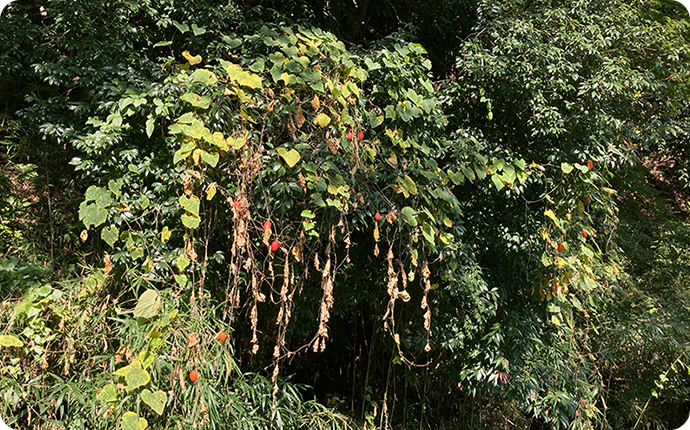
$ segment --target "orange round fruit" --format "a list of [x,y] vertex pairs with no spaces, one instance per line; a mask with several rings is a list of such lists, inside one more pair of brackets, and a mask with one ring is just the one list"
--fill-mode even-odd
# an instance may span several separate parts
[[221,331],[218,335],[218,340],[222,342],[224,342],[226,340],[227,336],[225,332],[223,331]]
[[196,370],[192,370],[191,372],[190,370],[189,377],[192,382],[193,382],[197,381],[198,377],[198,374]]

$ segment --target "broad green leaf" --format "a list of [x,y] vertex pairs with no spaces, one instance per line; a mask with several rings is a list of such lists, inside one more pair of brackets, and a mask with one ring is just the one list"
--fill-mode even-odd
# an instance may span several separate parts
[[116,196],[120,196],[121,194],[121,188],[124,182],[122,178],[121,178],[117,180],[110,180],[108,183],[108,189]]
[[177,120],[177,122],[183,124],[191,124],[194,119],[195,119],[194,116],[193,112],[188,112],[180,116]]
[[561,162],[561,170],[566,174],[568,174],[572,172],[574,168],[573,167],[573,166],[567,163],[563,162],[562,164]]
[[150,319],[157,315],[161,307],[159,293],[155,290],[147,289],[140,297],[134,310],[133,316],[136,318],[143,318]]
[[415,183],[408,175],[404,175],[401,179],[399,176],[398,181],[402,188],[404,188],[407,192],[408,193],[412,195],[416,195],[418,191]]
[[185,269],[189,266],[190,262],[190,261],[186,256],[182,255],[181,255],[177,257],[176,263],[177,267],[180,273],[184,272]]
[[12,335],[0,335],[0,346],[3,347],[22,347],[24,344],[20,339]]
[[198,36],[203,34],[206,33],[206,29],[202,27],[198,27],[196,23],[193,23],[191,26],[193,32],[195,36]]
[[148,421],[144,418],[140,418],[135,412],[129,411],[122,415],[122,417],[120,422],[121,430],[145,430],[148,426]]
[[115,226],[110,227],[104,227],[101,231],[101,237],[109,246],[113,247],[117,241],[119,237],[119,229]]
[[542,263],[545,267],[549,267],[553,263],[551,259],[547,253],[542,253],[541,259]]
[[416,214],[414,210],[411,207],[407,206],[401,210],[401,214],[404,221],[408,223],[410,226],[415,227],[417,226]]
[[216,167],[217,164],[219,160],[219,154],[217,153],[209,153],[205,151],[201,150],[200,153],[201,159],[206,163],[212,167]]
[[181,148],[174,154],[173,163],[176,164],[185,159],[189,156],[196,147],[196,145],[192,142],[187,142],[182,144]]
[[203,58],[199,55],[193,56],[189,53],[187,50],[183,51],[182,56],[188,61],[190,65],[195,65],[201,63],[202,59]]
[[329,116],[323,113],[320,113],[314,120],[314,124],[318,125],[322,127],[326,127],[330,122],[331,120]]
[[474,171],[466,166],[461,166],[463,173],[467,179],[471,182],[473,182],[475,179],[475,175]]
[[315,214],[310,210],[306,209],[308,210],[303,210],[301,213],[301,217],[311,219],[315,218]]
[[194,215],[198,216],[199,214],[200,202],[199,198],[195,196],[189,197],[182,195],[178,200],[182,208],[186,211]]
[[289,167],[293,167],[299,162],[300,158],[300,154],[297,150],[293,149],[289,150],[289,151],[284,148],[277,148],[276,150],[278,154],[282,157]]
[[141,393],[141,399],[159,415],[163,414],[165,406],[167,402],[167,395],[163,391],[159,390],[153,393],[147,389],[143,389]]
[[107,218],[107,210],[103,209],[99,207],[94,203],[81,202],[79,210],[79,219],[83,221],[84,224],[87,229],[91,226],[99,226],[105,222]]
[[98,207],[104,208],[112,203],[112,196],[109,190],[91,185],[86,191],[84,195],[85,201],[93,201]]
[[144,385],[150,381],[150,375],[147,371],[143,369],[141,361],[135,359],[128,365],[115,371],[113,374],[117,376],[122,376],[125,378],[126,388],[127,391],[131,391]]
[[500,177],[496,174],[492,175],[491,174],[491,179],[495,186],[498,192],[499,191],[504,187],[504,184]]
[[203,69],[197,69],[192,74],[190,78],[192,82],[200,83],[206,85],[210,85],[217,84],[218,80],[215,74],[209,70]]
[[101,389],[97,395],[96,399],[100,401],[108,402],[112,402],[117,401],[117,390],[115,384],[111,383],[105,386]]
[[218,132],[214,132],[212,136],[212,141],[211,143],[213,144],[221,150],[224,151],[228,151],[229,147],[228,143],[225,139],[222,133]]
[[200,224],[200,218],[198,215],[190,214],[183,214],[182,216],[181,214],[181,219],[184,226],[190,229],[197,229]]
[[463,174],[459,172],[453,172],[452,170],[448,170],[447,173],[448,176],[454,184],[459,185],[463,185],[465,180],[465,178]]
[[[138,359],[141,361],[143,369],[147,369],[153,363],[155,359],[155,354],[149,349],[145,349],[147,350],[141,351],[138,355]],[[151,330],[147,336],[147,339],[156,339],[160,337],[161,333],[155,330]]]
[[147,137],[151,137],[153,133],[155,125],[155,120],[153,117],[149,116],[146,122],[146,131]]
[[211,97],[207,96],[201,96],[194,93],[186,93],[180,97],[180,100],[185,101],[189,103],[193,106],[202,109],[207,109],[210,105],[212,101]]
[[427,242],[433,246],[435,246],[435,237],[436,230],[429,224],[425,222],[424,222],[422,226],[422,232],[424,237],[427,241]]
[[240,66],[228,62],[224,64],[227,73],[229,78],[237,83],[238,85],[248,87],[254,89],[260,89],[262,86],[262,81],[261,77],[251,72],[243,70]]
[[183,275],[174,275],[175,280],[179,286],[183,288],[186,287],[188,279],[186,275],[182,274]]
[[189,31],[189,26],[185,24],[182,24],[176,21],[177,20],[172,20],[173,25],[178,28],[179,31],[180,29],[180,32],[184,33],[188,31]]

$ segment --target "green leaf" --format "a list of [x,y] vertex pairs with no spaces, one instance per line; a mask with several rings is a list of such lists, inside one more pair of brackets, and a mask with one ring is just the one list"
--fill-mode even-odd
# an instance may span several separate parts
[[200,153],[201,159],[205,162],[212,167],[216,167],[217,164],[219,160],[219,154],[217,153],[209,153],[205,151],[201,150]]
[[94,203],[81,202],[79,209],[79,219],[83,221],[84,224],[87,229],[92,225],[97,227],[104,223],[107,218],[107,210],[103,209],[99,207]]
[[190,229],[197,229],[200,224],[200,218],[198,215],[190,214],[185,214],[181,215],[181,220],[184,226]]
[[181,255],[177,257],[176,263],[177,267],[180,273],[184,272],[185,269],[189,266],[190,262],[190,261],[186,256],[182,255]]
[[499,191],[504,187],[504,184],[500,177],[496,174],[492,175],[491,174],[491,179],[495,186],[498,192]]
[[177,120],[177,122],[181,124],[191,124],[195,118],[194,117],[194,113],[192,112],[188,112],[180,116]]
[[200,200],[197,196],[188,197],[183,195],[179,197],[179,202],[182,208],[186,211],[198,217],[199,213],[200,204]]
[[448,170],[447,173],[448,176],[454,184],[459,185],[460,185],[464,184],[465,178],[463,174],[459,172],[453,172],[452,170]]
[[115,226],[110,227],[104,227],[101,231],[101,238],[112,248],[119,238],[119,229]]
[[153,45],[154,48],[168,46],[172,44],[172,41],[160,41]]
[[22,347],[24,344],[20,339],[12,335],[0,335],[0,346],[3,347]]
[[190,65],[195,65],[201,63],[202,59],[203,58],[199,55],[193,56],[189,53],[190,52],[186,50],[182,52],[182,56],[188,61]]
[[399,176],[398,181],[402,188],[404,188],[407,192],[408,193],[412,195],[416,195],[418,191],[415,183],[408,175],[404,175],[401,179]]
[[561,162],[561,168],[564,173],[567,174],[571,173],[573,170],[574,169],[573,166],[567,163],[563,162],[562,164]]
[[147,289],[140,297],[134,310],[133,316],[136,318],[144,318],[149,319],[155,317],[161,308],[159,293],[155,290]]
[[151,138],[152,135],[155,127],[155,120],[153,117],[149,116],[146,122],[146,131],[147,137]]
[[112,373],[117,376],[122,376],[125,378],[126,388],[127,391],[131,391],[144,385],[150,382],[150,375],[147,371],[143,369],[141,361],[134,359],[130,364]]
[[192,74],[190,78],[192,82],[200,83],[206,85],[210,85],[217,84],[218,80],[215,74],[209,70],[203,69],[197,69]]
[[322,127],[326,127],[330,122],[331,120],[329,116],[323,113],[320,113],[314,120],[314,124],[318,125]]
[[129,411],[124,413],[122,417],[120,422],[121,430],[145,430],[148,426],[148,421],[144,418],[140,418],[135,412]]
[[206,33],[206,29],[202,27],[198,27],[196,23],[193,23],[191,27],[193,32],[195,36],[198,36],[203,34]]
[[474,171],[466,166],[461,166],[463,173],[470,182],[473,182],[475,179],[475,175]]
[[401,213],[403,220],[409,224],[410,226],[415,227],[417,226],[416,214],[414,210],[411,207],[407,206],[402,209]]
[[297,150],[293,149],[289,150],[289,151],[282,147],[276,149],[277,152],[291,168],[295,166],[299,161],[300,159],[300,154]]
[[262,86],[262,81],[261,77],[251,72],[243,70],[240,66],[227,62],[222,62],[225,68],[229,78],[237,83],[238,85],[248,87],[254,89],[260,89]]
[[424,237],[427,241],[427,242],[433,246],[435,246],[435,236],[436,230],[429,224],[425,222],[424,222],[422,226],[422,232]]
[[167,402],[167,395],[163,391],[159,390],[153,393],[151,393],[148,389],[144,389],[141,393],[141,399],[159,415],[163,414],[165,406]]
[[187,276],[183,274],[179,275],[174,275],[175,280],[179,286],[183,288],[186,287],[188,280]]
[[172,20],[173,26],[174,24],[176,28],[177,27],[180,32],[184,33],[188,31],[189,31],[189,26],[185,24],[181,24],[178,22],[174,20]]
[[543,253],[541,257],[542,264],[546,267],[548,267],[552,264],[552,260],[551,259],[547,253]]
[[212,98],[208,96],[201,96],[197,94],[193,93],[186,93],[180,97],[180,100],[185,101],[189,103],[193,106],[202,109],[207,109],[210,105],[212,101]]
[[110,180],[108,183],[108,189],[116,196],[120,196],[121,194],[121,188],[124,182],[122,178],[121,178],[117,180]]
[[108,402],[112,402],[117,401],[117,392],[115,384],[111,383],[105,386],[101,389],[97,395],[96,399],[100,401]]

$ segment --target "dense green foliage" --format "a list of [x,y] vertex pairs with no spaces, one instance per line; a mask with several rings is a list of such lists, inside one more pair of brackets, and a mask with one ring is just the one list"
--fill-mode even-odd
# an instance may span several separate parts
[[688,13],[669,3],[584,0],[563,2],[385,1],[219,2],[178,0],[128,2],[50,1],[45,4],[17,0],[0,20],[0,139],[4,164],[0,173],[0,387],[2,416],[16,428],[496,428],[500,427],[584,429],[671,428],[684,422],[690,389],[687,188]]

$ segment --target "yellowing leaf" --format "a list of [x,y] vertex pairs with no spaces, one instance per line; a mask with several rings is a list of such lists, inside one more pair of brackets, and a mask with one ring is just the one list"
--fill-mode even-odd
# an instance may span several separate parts
[[169,230],[167,226],[166,226],[162,229],[161,234],[161,242],[165,243],[166,241],[170,239],[171,235],[171,231]]
[[163,415],[165,405],[167,402],[167,395],[163,391],[159,390],[153,393],[147,389],[143,389],[141,393],[141,399],[159,415]]
[[211,200],[212,200],[216,193],[216,185],[218,185],[214,182],[208,185],[206,192],[206,199],[210,201]]
[[190,51],[186,50],[182,52],[182,56],[191,64],[189,65],[194,65],[198,64],[202,61],[202,57],[199,55],[193,56],[188,52]]
[[101,401],[108,402],[113,402],[117,400],[117,393],[115,384],[110,383],[105,386],[101,389],[97,395],[96,399]]
[[243,70],[240,66],[228,62],[225,66],[228,76],[231,80],[235,81],[238,85],[248,87],[254,89],[260,89],[262,86],[262,81],[261,77],[251,72]]
[[120,422],[121,430],[144,430],[148,427],[148,423],[146,419],[139,417],[135,412],[129,411],[122,415],[122,417]]
[[293,167],[299,162],[300,158],[300,153],[294,149],[289,150],[289,151],[284,148],[277,148],[276,150],[281,157],[282,157],[289,167]]
[[191,76],[191,81],[201,83],[207,85],[211,85],[216,84],[218,80],[215,74],[205,69],[197,69]]
[[237,150],[241,149],[244,145],[244,139],[242,138],[236,138],[228,137],[227,140],[227,144],[231,147]]
[[159,310],[161,309],[160,298],[157,290],[147,289],[140,297],[134,310],[133,316],[136,318],[152,318],[157,315]]
[[314,120],[314,124],[318,125],[322,127],[326,127],[330,122],[331,120],[329,116],[323,113],[320,113]]
[[0,335],[0,346],[5,347],[21,347],[24,345],[22,341],[18,338],[14,336],[10,335]]
[[147,371],[143,369],[141,361],[135,359],[128,365],[115,371],[113,374],[117,376],[122,376],[125,378],[126,388],[127,391],[131,391],[144,385],[150,381],[150,375]]

